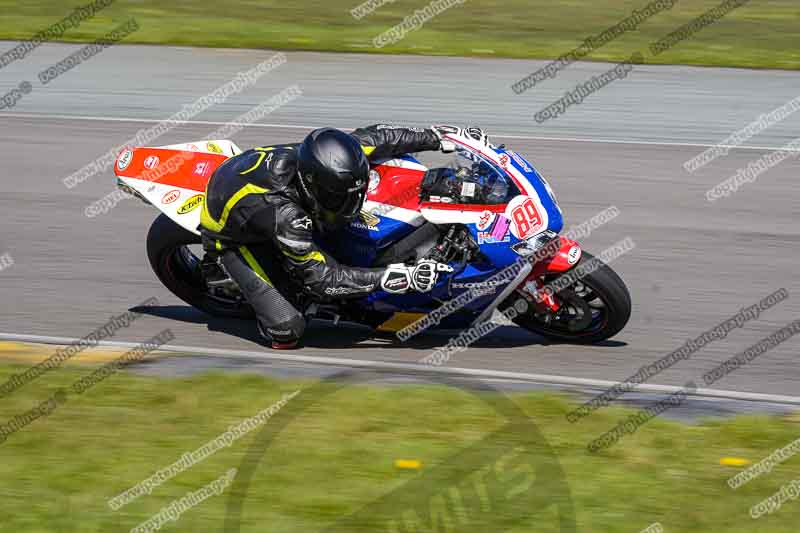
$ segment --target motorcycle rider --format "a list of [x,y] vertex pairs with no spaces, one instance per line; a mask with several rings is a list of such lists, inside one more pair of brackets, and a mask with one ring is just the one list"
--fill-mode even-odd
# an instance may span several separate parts
[[412,290],[427,292],[433,288],[441,272],[452,272],[451,267],[429,260],[420,260],[414,265],[394,264],[381,268],[357,268],[340,264],[314,242],[313,230],[323,233],[334,232],[352,222],[359,214],[366,196],[371,161],[413,152],[436,150],[447,152],[455,150],[454,142],[443,137],[447,133],[465,133],[479,142],[488,143],[486,135],[478,128],[461,129],[450,126],[433,126],[428,129],[375,125],[358,129],[349,134],[333,128],[323,128],[312,131],[301,144],[282,144],[250,149],[225,161],[213,174],[207,185],[200,226],[204,247],[212,261],[217,258],[255,311],[260,332],[277,349],[295,348],[307,324],[297,307],[301,298],[297,287],[316,302],[362,297],[375,290],[402,293]]

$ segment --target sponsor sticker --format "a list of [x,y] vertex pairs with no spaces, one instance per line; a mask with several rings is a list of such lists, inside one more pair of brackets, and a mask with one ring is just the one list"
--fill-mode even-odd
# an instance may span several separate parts
[[570,265],[574,265],[576,263],[580,260],[582,253],[582,249],[578,246],[572,246],[568,252],[567,256],[567,260]]
[[495,220],[496,214],[490,211],[486,210],[481,213],[478,223],[476,225],[478,230],[482,231],[487,229]]
[[178,209],[177,214],[185,214],[190,212],[194,210],[202,205],[205,199],[204,194],[198,194],[191,197]]
[[507,167],[509,163],[509,159],[508,155],[504,154],[503,154],[499,156],[499,162],[502,167],[505,168]]
[[510,225],[510,220],[503,215],[497,215],[494,221],[490,226],[488,230],[493,238],[498,242],[505,242],[503,239],[508,236],[509,229]]
[[206,146],[208,151],[211,152],[221,154],[223,153],[222,149],[216,143],[212,142],[208,142]]
[[380,222],[380,217],[371,213],[362,210],[359,215],[359,218],[365,223],[370,226],[377,226]]
[[502,238],[496,238],[493,234],[489,232],[484,232],[482,231],[477,233],[478,240],[478,244],[489,244],[510,242],[510,236],[507,232]]
[[458,289],[467,289],[471,291],[474,296],[484,296],[494,294],[497,292],[497,285],[502,284],[499,282],[476,282],[472,283],[453,283],[451,287]]
[[205,177],[210,167],[209,161],[203,161],[196,164],[193,173],[198,176]]
[[486,281],[472,282],[456,282],[452,284],[452,288],[460,288],[473,289],[483,287],[496,287],[504,285],[508,282],[507,281],[493,280],[484,280]]
[[378,227],[374,225],[367,224],[363,222],[351,222],[350,227],[352,228],[376,232],[380,231]]
[[175,189],[168,192],[162,197],[161,204],[169,204],[173,203],[179,199],[181,194],[179,190]]
[[470,289],[472,295],[476,297],[491,295],[496,294],[496,289],[493,287],[478,287]]
[[372,193],[376,192],[379,186],[381,179],[380,174],[374,170],[370,170],[369,177],[368,189],[368,193]]
[[516,152],[509,150],[507,152],[516,163],[526,172],[532,172],[533,170],[527,162],[520,156]]
[[451,197],[443,196],[439,196],[433,195],[429,197],[429,201],[433,203],[454,203],[454,201]]
[[125,170],[130,164],[132,160],[133,154],[132,150],[126,149],[119,156],[117,162],[117,167],[119,171]]
[[156,155],[151,155],[146,158],[143,164],[146,169],[153,169],[158,165],[160,161],[159,157],[155,156]]

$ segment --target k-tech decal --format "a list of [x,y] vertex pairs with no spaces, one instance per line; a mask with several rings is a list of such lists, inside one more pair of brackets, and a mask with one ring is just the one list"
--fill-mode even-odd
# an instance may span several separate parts
[[202,205],[204,201],[205,197],[203,194],[198,194],[189,198],[177,211],[178,214],[186,214],[196,209]]

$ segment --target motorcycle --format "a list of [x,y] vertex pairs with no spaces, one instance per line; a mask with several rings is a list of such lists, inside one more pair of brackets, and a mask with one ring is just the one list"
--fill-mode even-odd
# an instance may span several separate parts
[[[305,316],[362,323],[381,332],[395,333],[469,292],[462,305],[437,318],[435,328],[462,330],[491,319],[495,312],[506,310],[522,297],[529,305],[512,319],[517,325],[549,339],[573,343],[595,343],[612,337],[623,329],[631,314],[631,297],[623,281],[609,266],[581,249],[578,243],[558,234],[563,228],[563,216],[550,185],[522,155],[504,147],[481,143],[467,136],[447,135],[456,146],[452,165],[429,169],[410,154],[373,163],[361,217],[332,238],[320,237],[320,246],[343,263],[362,267],[374,267],[426,258],[449,264],[455,271],[440,278],[431,292],[399,294],[376,291],[359,300],[337,300],[334,289],[325,303],[308,302],[303,309]],[[147,254],[155,275],[169,290],[185,302],[213,316],[251,318],[255,315],[232,279],[224,283],[209,278],[198,228],[206,183],[216,168],[242,150],[228,139],[123,150],[114,166],[118,186],[162,212],[151,225],[147,238]],[[582,275],[566,278],[572,270]]]

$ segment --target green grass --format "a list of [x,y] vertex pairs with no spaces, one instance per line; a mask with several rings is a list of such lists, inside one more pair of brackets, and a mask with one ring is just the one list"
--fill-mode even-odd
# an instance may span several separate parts
[[[501,531],[555,531],[555,505],[566,505],[569,499],[557,482],[553,456],[562,465],[580,532],[638,532],[658,520],[668,532],[795,532],[800,518],[800,501],[788,502],[775,513],[755,522],[748,516],[749,508],[800,475],[797,457],[733,492],[725,482],[740,469],[719,465],[720,457],[737,456],[757,461],[798,437],[798,418],[746,417],[688,425],[656,418],[609,449],[593,455],[586,452],[586,443],[614,426],[631,411],[608,407],[572,425],[563,416],[575,405],[568,397],[544,392],[512,395],[539,431],[518,426],[495,435],[506,423],[491,403],[492,393],[477,393],[436,385],[380,386],[375,384],[349,385],[328,393],[313,382],[284,382],[246,374],[205,374],[183,379],[163,379],[120,372],[79,396],[72,393],[56,411],[9,436],[0,447],[0,513],[4,532],[128,531],[174,500],[211,482],[230,468],[239,468],[256,442],[255,431],[115,512],[106,505],[107,500],[218,436],[230,426],[272,405],[283,395],[302,389],[264,428],[284,423],[254,471],[243,507],[244,531],[312,532],[322,530],[342,517],[357,514],[340,532],[392,531],[386,521],[413,511],[425,523],[432,509],[441,520],[457,520],[452,489],[458,487],[469,519],[437,531]],[[5,423],[92,370],[72,364],[47,374],[0,400],[0,422]],[[225,492],[191,509],[163,531],[221,531],[229,495]],[[395,469],[394,459],[417,459],[424,465],[420,471]],[[476,479],[487,479],[489,500],[479,500]],[[1,364],[0,381],[23,367]],[[470,453],[454,458],[464,448]]]
[[[450,55],[485,55],[521,58],[555,58],[571,50],[586,38],[614,25],[648,3],[644,0],[562,0],[468,0],[445,11],[394,45],[375,50],[371,40],[429,3],[425,0],[395,0],[358,21],[349,13],[361,0],[292,1],[262,0],[227,0],[223,2],[143,0],[118,0],[114,4],[63,37],[67,41],[86,41],[99,37],[129,17],[135,17],[142,28],[125,42],[203,46]],[[793,69],[800,68],[800,14],[796,0],[753,0],[656,58],[649,53],[647,46],[720,3],[716,0],[680,0],[672,9],[655,15],[637,28],[591,54],[587,59],[614,61],[625,59],[639,49],[648,63],[658,63]],[[0,39],[26,39],[88,1],[29,0],[25,2],[1,0]]]

